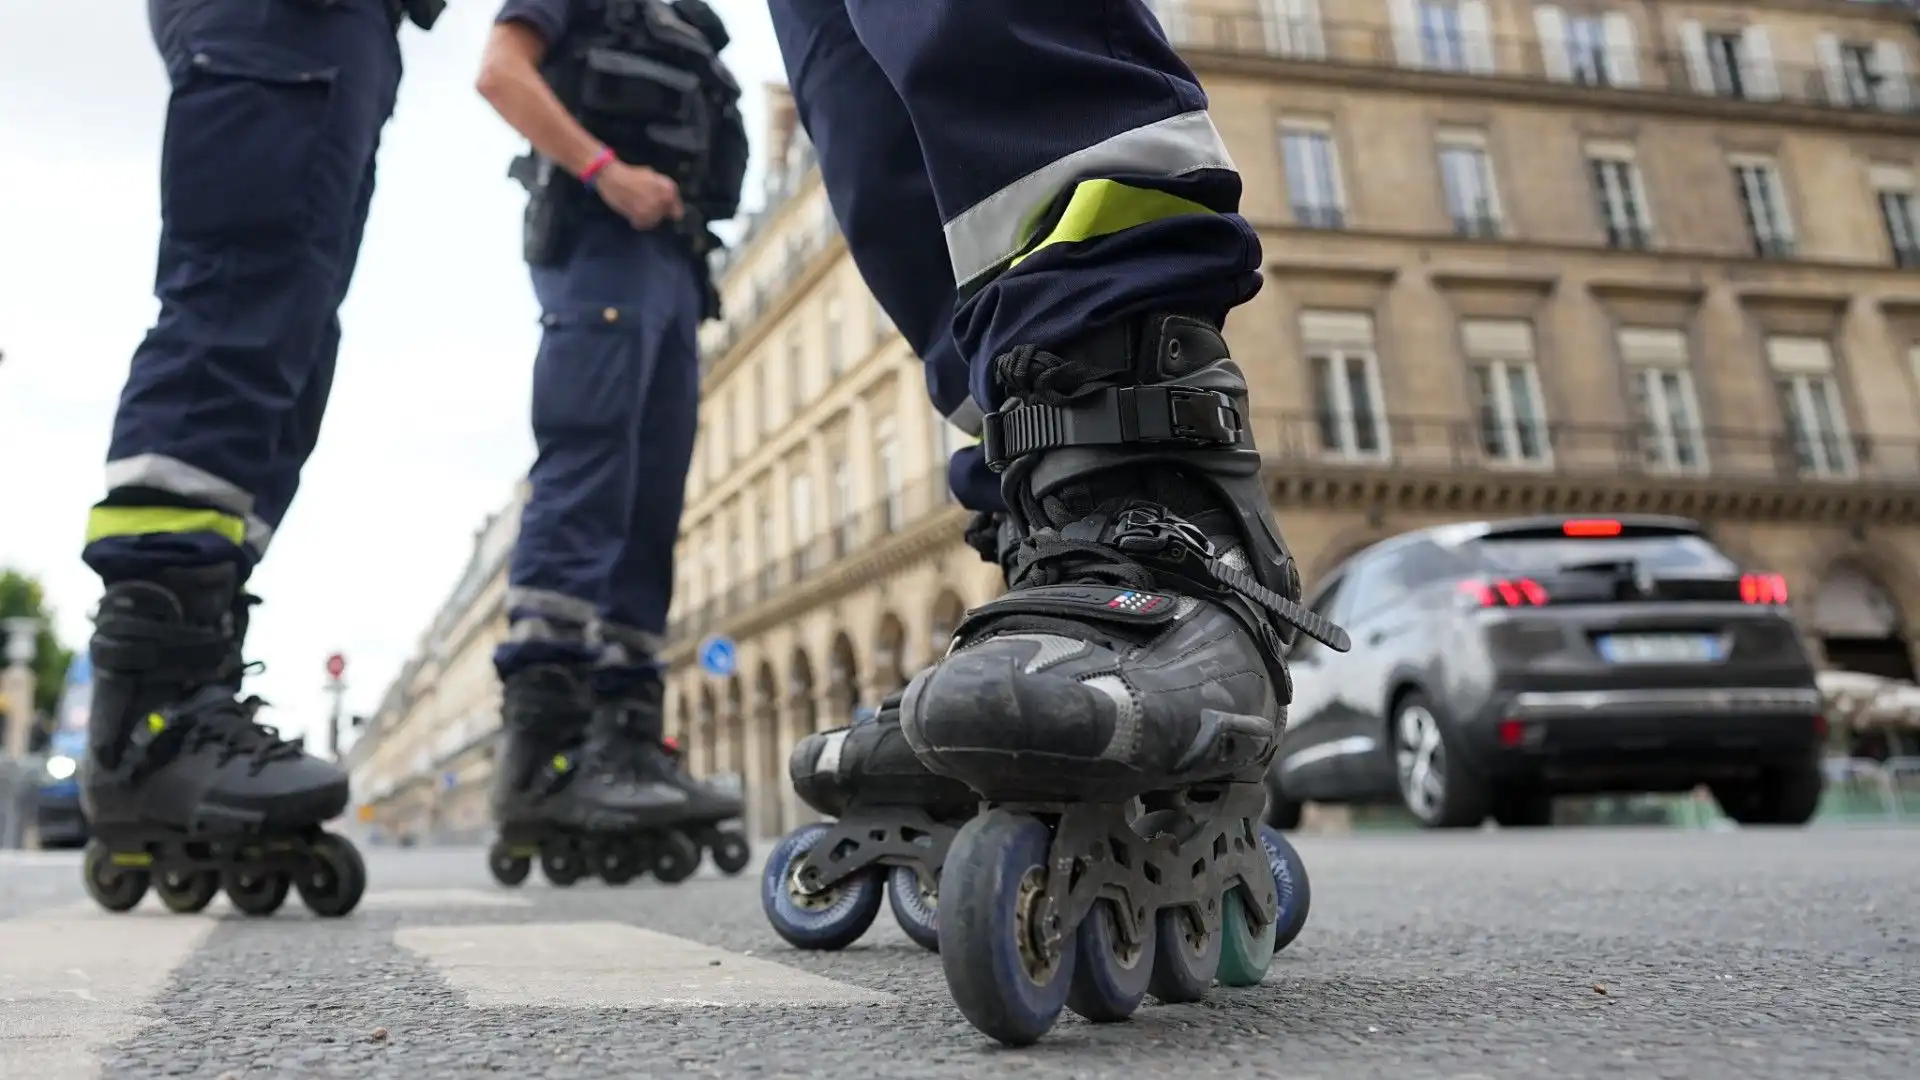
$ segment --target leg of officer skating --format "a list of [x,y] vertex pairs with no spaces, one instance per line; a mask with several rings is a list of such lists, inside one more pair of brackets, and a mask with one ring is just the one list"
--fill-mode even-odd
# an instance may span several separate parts
[[[954,289],[950,280],[940,217],[918,136],[903,102],[855,33],[844,0],[771,0],[770,8],[799,118],[819,152],[824,185],[852,257],[872,293],[924,365],[929,396],[936,410],[971,440],[980,436],[981,410],[970,392],[968,366],[953,337]],[[951,462],[950,485],[961,504],[979,513],[997,513],[1003,508],[997,479],[985,468],[977,447],[966,447]]]
[[[493,855],[495,875],[509,884],[524,878],[528,859],[538,854],[547,878],[563,885],[588,872],[622,882],[649,862],[626,841],[636,834],[672,824],[686,809],[687,793],[658,774],[644,775],[636,768],[639,736],[612,711],[597,708],[594,682],[648,668],[650,655],[626,660],[602,643],[599,625],[620,581],[627,597],[656,593],[662,629],[672,568],[646,567],[620,578],[632,523],[653,509],[635,504],[643,466],[643,412],[659,367],[663,341],[680,319],[691,325],[699,310],[698,283],[688,257],[666,232],[638,232],[609,214],[590,222],[561,266],[532,268],[545,329],[534,367],[532,417],[537,453],[510,570],[509,640],[496,651],[495,663],[504,685],[503,742],[494,777],[494,812],[503,836]],[[611,652],[615,671],[600,671]],[[692,423],[691,409],[678,422]]]
[[[902,704],[904,732],[923,761],[991,800],[1045,810],[993,809],[963,828],[946,860],[939,939],[949,984],[962,1011],[982,1030],[1014,1044],[1038,1039],[1067,1005],[1094,1020],[1121,1019],[1149,992],[1165,1001],[1195,1000],[1212,981],[1255,983],[1272,957],[1279,888],[1261,828],[1262,774],[1276,746],[1289,694],[1281,643],[1295,625],[1344,649],[1344,636],[1299,608],[1297,574],[1267,510],[1247,423],[1246,383],[1218,331],[1228,311],[1258,290],[1259,241],[1236,211],[1241,187],[1196,81],[1139,0],[1093,6],[1028,4],[1016,0],[847,0],[855,29],[913,116],[943,219],[953,278],[962,292],[956,335],[972,362],[974,395],[992,408],[984,432],[1020,540],[1008,595],[968,614],[949,656],[913,681]],[[1153,858],[1199,871],[1151,882],[1134,870]],[[1051,932],[1011,942],[1038,917]],[[1084,872],[1053,874],[1064,858]],[[1133,798],[1153,813],[1134,820]]]
[[[106,907],[130,908],[151,882],[175,910],[197,910],[222,885],[241,909],[262,914],[280,906],[293,879],[314,909],[340,915],[357,903],[362,880],[357,854],[316,829],[347,804],[346,776],[253,723],[258,702],[238,702],[247,611],[241,585],[291,496],[281,445],[310,396],[361,225],[364,182],[401,73],[391,14],[383,0],[348,0],[326,11],[290,4],[159,0],[148,6],[154,38],[172,81],[163,154],[163,223],[155,287],[162,313],[133,358],[108,456],[108,494],[90,517],[85,558],[107,584],[91,647],[97,670],[84,798],[98,839],[87,860],[87,887]],[[242,858],[235,840],[265,833],[298,841],[279,861]],[[190,830],[208,844],[187,852],[177,840]]]

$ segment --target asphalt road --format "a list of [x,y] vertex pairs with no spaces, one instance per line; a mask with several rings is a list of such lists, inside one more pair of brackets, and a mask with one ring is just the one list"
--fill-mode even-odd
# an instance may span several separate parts
[[60,1080],[88,1077],[550,1077],[574,1080],[655,1076],[888,1078],[1309,1077],[1338,1080],[1454,1078],[1759,1080],[1834,1077],[1911,1080],[1920,1073],[1920,830],[1821,830],[1809,832],[1576,831],[1299,839],[1316,891],[1311,922],[1259,988],[1216,991],[1204,1005],[1146,1006],[1129,1023],[1096,1027],[1069,1017],[1039,1047],[1007,1051],[976,1033],[950,1004],[937,958],[912,946],[884,913],[864,942],[838,955],[798,953],[777,939],[759,914],[756,877],[557,890],[535,881],[515,892],[492,886],[478,850],[375,851],[373,889],[361,911],[345,922],[318,922],[293,903],[271,920],[245,920],[218,902],[202,917],[169,916],[151,899],[131,916],[109,916],[85,904],[73,855],[0,853],[0,1076]]

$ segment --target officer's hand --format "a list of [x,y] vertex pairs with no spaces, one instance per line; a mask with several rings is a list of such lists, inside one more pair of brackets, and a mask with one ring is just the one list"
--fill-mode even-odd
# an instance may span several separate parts
[[677,186],[670,178],[652,169],[642,166],[632,166],[617,161],[609,164],[597,178],[596,189],[606,204],[640,230],[650,229],[667,220],[678,221],[683,215],[684,209]]

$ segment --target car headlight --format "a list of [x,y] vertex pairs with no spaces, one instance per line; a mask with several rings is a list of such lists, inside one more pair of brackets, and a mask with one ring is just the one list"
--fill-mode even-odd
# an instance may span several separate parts
[[74,776],[77,770],[77,763],[73,758],[65,756],[54,756],[46,762],[46,771],[51,778],[57,781],[63,781]]

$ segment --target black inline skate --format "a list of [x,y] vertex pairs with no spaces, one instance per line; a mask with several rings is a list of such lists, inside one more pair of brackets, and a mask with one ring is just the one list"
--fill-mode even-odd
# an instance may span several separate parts
[[862,937],[877,915],[884,890],[897,922],[912,940],[930,950],[938,950],[937,905],[939,875],[955,833],[978,810],[979,798],[961,782],[934,775],[913,754],[900,731],[900,693],[889,696],[875,716],[842,729],[808,735],[794,746],[788,768],[796,793],[812,810],[839,820],[803,826],[782,839],[770,854],[762,875],[762,908],[776,931],[796,948],[838,951]]
[[128,912],[152,889],[174,913],[198,913],[221,891],[245,915],[265,916],[281,908],[291,888],[318,916],[343,917],[357,906],[367,885],[364,863],[352,843],[320,827],[346,810],[349,780],[338,767],[305,754],[300,740],[284,740],[254,719],[262,701],[237,698],[247,667],[241,655],[253,598],[241,592],[237,567],[229,565],[169,570],[107,585],[90,647],[96,678],[81,795],[93,836],[84,856],[84,881],[89,895],[107,911]]
[[683,808],[686,796],[671,785],[635,775],[633,747],[622,732],[597,720],[584,668],[548,663],[519,670],[504,680],[502,726],[490,800],[500,835],[489,851],[489,868],[501,885],[516,886],[525,881],[536,858],[547,881],[562,888],[592,876],[612,885],[624,885],[665,859],[671,875],[674,860],[690,858],[684,851],[658,851],[636,839],[639,833]]
[[902,704],[903,733],[931,770],[967,783],[990,806],[955,837],[942,877],[939,946],[953,999],[976,1028],[1007,1044],[1032,1044],[1050,1029],[1064,1007],[1096,1022],[1127,1018],[1149,993],[1164,1002],[1198,1001],[1213,983],[1248,986],[1264,978],[1279,939],[1297,931],[1305,888],[1284,839],[1263,826],[1265,769],[1277,747],[1291,688],[1281,655],[1295,628],[1344,652],[1346,633],[1300,606],[1297,570],[1269,515],[1245,410],[1246,384],[1212,323],[1159,314],[1092,335],[1055,355],[1026,345],[996,360],[995,377],[1010,399],[985,425],[986,458],[999,471],[1020,545],[1013,554],[1009,593],[967,615],[947,657],[912,680]]
[[656,878],[669,885],[683,881],[697,870],[702,851],[709,853],[716,869],[729,876],[739,875],[751,861],[751,849],[742,828],[722,826],[743,816],[743,801],[689,775],[678,745],[664,737],[664,688],[657,679],[646,680],[626,694],[602,697],[596,721],[622,733],[635,775],[671,786],[685,796],[682,805],[641,840],[658,854],[651,867]]

